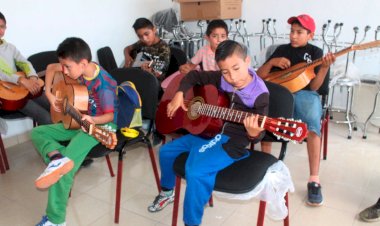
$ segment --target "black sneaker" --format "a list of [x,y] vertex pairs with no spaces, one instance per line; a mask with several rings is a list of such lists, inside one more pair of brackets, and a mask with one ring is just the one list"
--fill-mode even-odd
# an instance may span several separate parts
[[153,202],[149,207],[148,205],[148,211],[151,212],[157,212],[163,209],[170,203],[174,202],[174,191],[172,190],[170,191],[166,191],[168,192],[161,191],[159,195],[157,195]]
[[308,205],[313,206],[321,206],[323,203],[323,198],[320,184],[315,182],[309,182],[307,185],[308,192],[307,203]]
[[154,131],[152,135],[153,141],[153,146],[155,146],[161,143],[163,139],[163,135],[159,133],[156,131],[155,132]]
[[375,204],[365,209],[361,212],[359,214],[360,219],[367,222],[372,222],[379,221],[380,219],[380,198],[379,201]]

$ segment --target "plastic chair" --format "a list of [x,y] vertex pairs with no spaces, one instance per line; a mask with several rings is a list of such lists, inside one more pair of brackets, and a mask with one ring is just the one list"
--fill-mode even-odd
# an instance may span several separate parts
[[328,124],[330,120],[330,115],[328,103],[329,87],[330,75],[330,71],[329,69],[323,83],[317,92],[321,97],[321,103],[323,112],[321,122],[321,151],[323,154],[323,159],[325,160],[327,159],[327,155],[328,147],[327,149],[328,141]]
[[40,72],[46,70],[46,67],[50,64],[59,62],[58,59],[56,52],[57,51],[43,51],[45,52],[40,52],[32,55],[28,57],[28,61],[30,61],[36,71],[36,72]]
[[153,75],[136,68],[118,68],[112,71],[111,74],[119,84],[125,81],[130,81],[134,83],[138,92],[139,92],[142,102],[142,117],[150,122],[148,131],[145,133],[142,129],[138,128],[139,134],[137,138],[128,138],[122,135],[119,128],[117,132],[118,143],[114,150],[107,149],[102,144],[98,144],[89,152],[88,157],[93,158],[101,157],[105,156],[107,161],[111,176],[114,176],[113,170],[111,164],[108,154],[112,152],[118,152],[118,164],[117,177],[116,190],[115,213],[114,222],[119,223],[120,208],[122,183],[123,159],[128,147],[138,143],[142,143],[147,145],[158,190],[160,191],[159,178],[154,152],[151,141],[149,137],[152,131],[152,128],[155,117],[158,100],[158,92],[159,84],[157,79]]
[[[254,189],[261,181],[265,175],[268,168],[279,160],[273,156],[264,152],[252,151],[249,157],[239,161],[218,172],[215,183],[214,190],[227,193],[238,194],[246,193]],[[174,162],[173,168],[177,175],[175,189],[175,196],[173,208],[172,226],[177,226],[178,212],[180,193],[181,185],[181,179],[185,177],[185,166],[189,153],[186,152],[179,155]],[[266,202],[261,200],[258,215],[257,226],[263,226],[264,221]],[[284,220],[284,226],[289,226],[289,214]],[[288,194],[287,192],[285,197],[286,205],[288,208]],[[213,202],[209,202],[211,207]]]
[[[292,94],[289,90],[282,86],[271,82],[265,82],[269,92],[269,107],[268,116],[272,118],[276,118],[280,117],[287,118],[293,118],[294,104],[294,99]],[[269,142],[280,142],[281,144],[280,154],[278,159],[283,160],[286,154],[288,141],[276,138],[271,132],[267,132],[262,140],[262,141]]]
[[[214,190],[219,191],[236,194],[246,193],[254,189],[260,182],[264,176],[268,168],[273,164],[279,160],[283,160],[286,152],[286,147],[287,141],[281,141],[282,145],[279,159],[278,159],[271,155],[263,152],[253,151],[249,157],[239,161],[218,172],[216,179]],[[293,95],[283,86],[269,82],[265,82],[270,94],[269,117],[279,117],[290,118],[293,116],[294,104]],[[173,168],[177,175],[176,180],[174,205],[173,209],[172,226],[177,225],[178,211],[180,192],[181,178],[185,178],[185,166],[188,155],[188,153],[183,153],[176,158]],[[260,201],[259,213],[258,214],[257,225],[262,226],[264,222],[265,209],[266,205],[266,201]],[[268,132],[266,141],[277,141],[277,138],[271,138]],[[289,226],[289,219],[287,216],[284,220],[284,226]],[[288,205],[288,195],[286,194],[285,198],[287,207]],[[211,207],[212,205],[212,198],[211,201]]]
[[170,48],[171,54],[170,63],[168,67],[168,70],[166,74],[168,76],[179,70],[179,67],[187,62],[187,57],[184,51],[183,50],[176,47],[171,46]]
[[117,68],[116,59],[115,61],[114,55],[110,47],[106,46],[107,47],[100,48],[97,52],[98,60],[100,65],[108,72],[110,72]]

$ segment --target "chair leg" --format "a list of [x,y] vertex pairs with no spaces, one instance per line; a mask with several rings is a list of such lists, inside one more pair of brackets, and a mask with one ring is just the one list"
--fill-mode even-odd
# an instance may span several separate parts
[[116,192],[115,211],[115,217],[114,219],[115,223],[119,223],[120,206],[121,198],[122,177],[123,167],[123,151],[121,151],[119,152],[118,165],[117,177]]
[[324,139],[323,146],[323,159],[326,160],[327,158],[327,154],[328,148],[327,150],[328,140],[328,135],[329,119],[329,115],[327,115],[325,121],[324,132],[324,136],[323,141]]
[[181,177],[177,176],[176,177],[175,194],[173,209],[172,222],[172,226],[177,226],[178,215],[179,203],[181,187]]
[[288,214],[284,220],[284,226],[289,226],[289,217],[290,213],[289,206],[288,195],[288,191],[285,196],[285,204],[288,210]]
[[213,201],[213,197],[211,193],[211,196],[209,200],[209,206],[212,207],[214,206]]
[[5,170],[9,170],[9,165],[7,157],[5,150],[4,144],[2,138],[0,134],[0,147],[1,151],[0,149],[1,153],[0,156],[2,157],[4,164]]
[[148,145],[149,153],[153,170],[155,178],[156,184],[158,191],[159,193],[161,190],[159,175],[155,158],[154,151],[151,144],[149,140],[147,140],[146,143]]
[[263,226],[264,222],[265,213],[266,203],[265,201],[260,200],[259,213],[258,212],[257,226]]
[[6,171],[4,166],[3,163],[3,159],[0,151],[0,174],[5,174],[5,170]]
[[106,157],[107,165],[108,166],[111,177],[114,177],[115,176],[112,165],[110,160],[109,155],[104,156]]

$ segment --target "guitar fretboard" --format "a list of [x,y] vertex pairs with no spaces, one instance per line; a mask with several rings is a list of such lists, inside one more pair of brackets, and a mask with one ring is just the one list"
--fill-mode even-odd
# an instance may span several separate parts
[[[235,122],[243,124],[244,119],[254,114],[251,113],[228,108],[202,103],[204,104],[196,104],[192,106],[192,110],[195,110],[198,114],[207,116],[215,118],[219,118],[224,120],[226,121]],[[270,118],[263,116],[259,115],[259,124],[264,123],[265,123],[266,120],[270,120]]]
[[66,107],[65,112],[69,114],[77,122],[82,126],[88,131],[89,131],[91,123],[85,120],[82,120],[82,116],[71,104],[67,103],[66,102]]

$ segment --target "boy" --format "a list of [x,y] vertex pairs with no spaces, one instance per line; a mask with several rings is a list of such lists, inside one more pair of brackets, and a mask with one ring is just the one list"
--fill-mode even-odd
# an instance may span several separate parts
[[[6,25],[6,20],[3,14],[0,12],[0,80],[20,85],[26,88],[33,96],[39,93],[41,88],[38,82],[38,76],[30,62],[26,58],[22,56],[18,49],[13,45],[7,42],[1,38],[5,35]],[[32,118],[40,125],[49,124],[51,123],[49,108],[49,104],[44,94],[32,100],[28,100],[26,105],[21,109],[19,111]],[[25,73],[26,77],[21,77],[16,74],[17,68],[21,69]]]
[[191,60],[191,62],[180,66],[179,70],[182,74],[186,74],[192,70],[196,68],[196,66],[202,63],[202,69],[205,71],[218,71],[219,69],[215,60],[215,51],[219,43],[220,43],[228,39],[228,28],[226,23],[222,20],[212,20],[207,26],[205,39],[208,41],[208,45],[206,45],[199,49],[195,55]]
[[160,163],[162,175],[161,182],[162,191],[148,208],[149,212],[157,212],[173,201],[174,197],[173,189],[175,181],[175,175],[173,171],[173,163],[176,157],[183,152],[190,152],[186,165],[186,177],[187,185],[184,204],[184,221],[186,225],[200,225],[204,206],[210,198],[214,185],[215,178],[218,171],[232,164],[237,161],[247,157],[249,153],[245,148],[251,141],[257,142],[264,136],[263,129],[258,126],[258,118],[256,114],[266,115],[268,110],[269,93],[264,83],[250,67],[250,59],[247,55],[247,49],[236,41],[226,40],[218,45],[215,55],[215,59],[221,71],[210,71],[206,72],[192,71],[184,77],[178,90],[173,99],[167,106],[167,113],[169,117],[173,116],[179,107],[187,110],[184,103],[184,95],[188,89],[197,84],[202,85],[210,84],[225,92],[228,96],[231,103],[230,108],[250,112],[254,114],[244,120],[244,125],[228,122],[224,123],[222,132],[210,140],[189,134],[181,137],[161,147],[160,152]]
[[135,32],[139,39],[139,41],[133,44],[128,46],[124,49],[125,63],[125,67],[141,67],[142,70],[146,71],[155,75],[160,82],[165,78],[166,74],[170,61],[170,49],[167,43],[160,39],[156,34],[156,28],[151,21],[145,18],[138,18],[133,25]]
[[[322,204],[323,200],[319,176],[320,146],[320,137],[322,110],[321,102],[317,91],[323,82],[331,64],[335,61],[334,54],[328,53],[323,59],[322,65],[315,68],[316,77],[304,88],[294,94],[295,101],[294,116],[295,119],[300,119],[308,125],[308,129],[307,146],[309,159],[310,177],[307,185],[308,195],[307,204],[314,206],[318,206]],[[268,76],[270,72],[286,69],[298,63],[303,62],[309,63],[314,60],[322,58],[323,54],[323,50],[307,42],[314,37],[315,28],[315,24],[313,19],[308,15],[304,14],[296,17],[292,17],[288,19],[288,23],[291,24],[290,39],[290,44],[287,44],[279,46],[265,64],[258,69],[257,74],[264,79]],[[263,143],[263,151],[270,152],[271,147],[269,143]]]
[[[49,194],[46,214],[37,225],[40,226],[61,226],[65,225],[66,208],[70,190],[73,182],[74,176],[87,154],[94,146],[98,144],[97,140],[80,129],[76,130],[66,130],[61,122],[57,124],[47,125],[34,128],[31,135],[32,141],[43,158],[48,165],[44,172],[36,179],[35,184],[37,188],[42,189],[49,188]],[[60,64],[54,64],[48,67],[47,76],[50,76],[52,69],[56,69],[72,79],[78,80],[79,84],[85,85],[89,91],[88,110],[88,114],[83,114],[82,119],[92,124],[107,124],[115,128],[114,119],[115,108],[117,100],[115,90],[117,85],[115,80],[103,69],[91,61],[91,52],[89,47],[86,42],[79,38],[67,38],[58,46],[57,53]],[[55,101],[55,97],[51,98],[51,103],[57,111],[62,111]],[[70,141],[69,145],[63,147],[59,142],[62,141]]]

